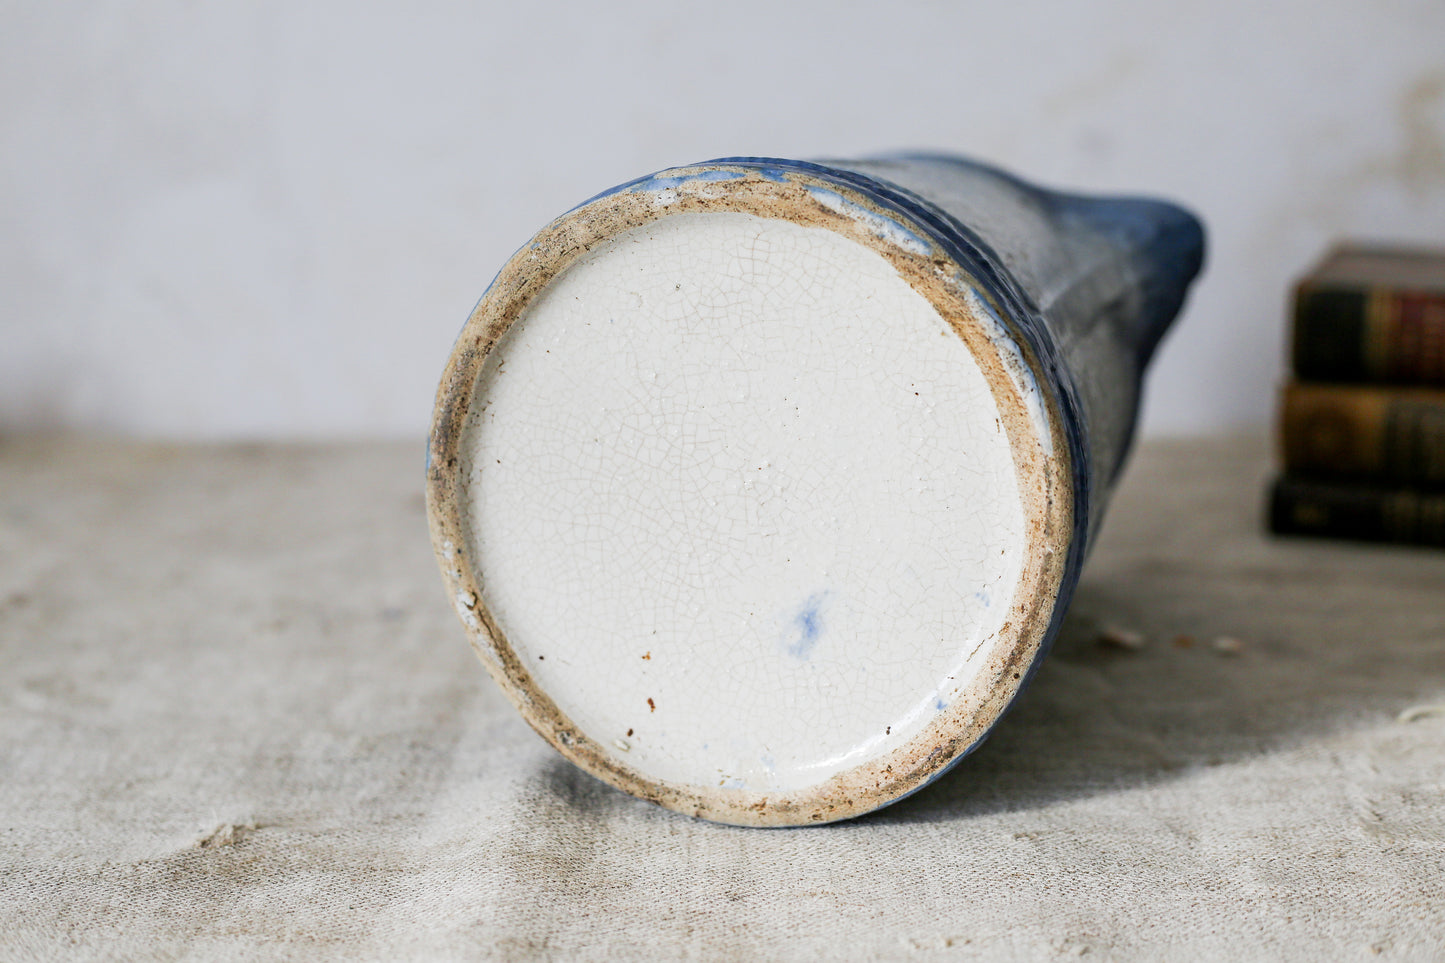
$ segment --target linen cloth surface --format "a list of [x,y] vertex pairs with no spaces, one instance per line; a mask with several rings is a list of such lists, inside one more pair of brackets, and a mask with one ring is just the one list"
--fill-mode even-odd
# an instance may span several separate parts
[[[1058,644],[1031,687],[985,745],[939,782],[893,807],[852,822],[798,830],[737,829],[693,820],[629,798],[571,767],[528,729],[482,671],[443,595],[425,534],[420,445],[181,447],[43,439],[0,442],[0,959],[957,959],[1437,959],[1445,957],[1445,716],[1420,707],[1445,703],[1445,553],[1269,538],[1260,532],[1267,449],[1258,439],[1144,445],[1127,472]],[[1140,632],[1143,648],[1099,643],[1101,629]]]

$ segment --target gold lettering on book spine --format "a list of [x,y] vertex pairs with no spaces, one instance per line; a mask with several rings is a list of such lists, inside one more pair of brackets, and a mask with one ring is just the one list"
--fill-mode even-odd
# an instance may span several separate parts
[[1373,378],[1387,378],[1391,371],[1395,345],[1398,335],[1398,302],[1391,290],[1387,288],[1375,288],[1370,291],[1365,308],[1365,336],[1364,341],[1365,369]]

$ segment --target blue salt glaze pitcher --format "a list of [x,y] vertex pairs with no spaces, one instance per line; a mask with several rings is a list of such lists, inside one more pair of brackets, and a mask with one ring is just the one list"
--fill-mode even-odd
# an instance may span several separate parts
[[1203,262],[1204,232],[1194,216],[1165,201],[1061,195],[962,157],[908,154],[841,162],[734,157],[666,171],[608,190],[545,226],[499,272],[459,336],[438,391],[428,462],[429,520],[448,594],[484,664],[529,723],[566,758],[614,786],[670,809],[736,825],[807,825],[858,816],[918,790],[976,747],[1016,697],[1055,637],[1133,435],[1143,372]]

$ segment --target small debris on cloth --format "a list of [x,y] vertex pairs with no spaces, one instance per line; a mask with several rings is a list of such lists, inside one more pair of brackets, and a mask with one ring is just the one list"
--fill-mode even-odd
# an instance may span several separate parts
[[1396,719],[1397,723],[1404,724],[1412,723],[1426,718],[1445,717],[1445,704],[1422,704],[1409,707],[1400,712]]
[[1211,644],[1211,646],[1215,652],[1224,655],[1232,656],[1242,653],[1244,646],[1242,642],[1236,638],[1228,636],[1221,636],[1215,638]]
[[901,938],[901,942],[906,949],[917,952],[924,951],[934,951],[968,945],[973,941],[969,938],[952,935],[944,935],[926,938]]
[[223,823],[208,833],[202,836],[197,842],[197,846],[202,849],[213,849],[237,845],[258,828],[254,822],[240,824],[232,823]]
[[1108,626],[1099,632],[1096,642],[1101,645],[1128,651],[1137,651],[1143,648],[1148,640],[1142,633],[1116,626]]
[[1188,649],[1193,647],[1195,643],[1194,637],[1184,634],[1180,634],[1173,638],[1172,643],[1174,647],[1182,649]]

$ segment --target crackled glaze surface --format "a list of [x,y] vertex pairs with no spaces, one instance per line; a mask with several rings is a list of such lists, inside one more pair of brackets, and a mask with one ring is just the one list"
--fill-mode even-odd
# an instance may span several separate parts
[[491,615],[531,678],[589,738],[650,780],[761,791],[805,789],[909,742],[975,678],[1018,585],[1027,536],[1016,466],[989,383],[962,338],[881,254],[829,230],[740,213],[671,215],[612,237],[573,264],[535,299],[488,356],[460,446],[471,561],[484,573],[481,591]]
[[887,804],[930,782],[981,742],[1027,683],[1059,625],[1129,441],[1140,373],[1201,262],[1203,233],[1188,213],[1162,202],[1074,197],[1038,190],[994,169],[952,157],[909,157],[823,164],[770,158],[730,158],[654,174],[606,191],[546,226],[503,267],[460,334],[440,383],[428,457],[429,519],[444,581],[479,656],[528,722],[565,757],[614,786],[679,812],[746,825],[803,825],[849,818]]

